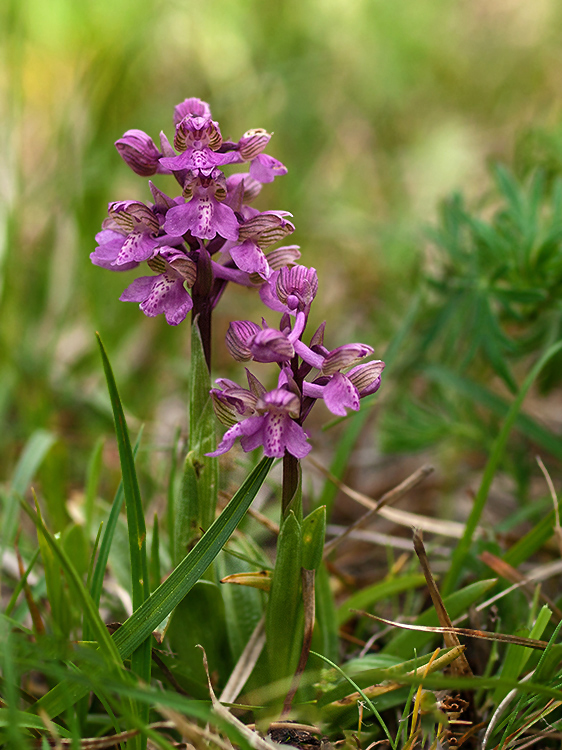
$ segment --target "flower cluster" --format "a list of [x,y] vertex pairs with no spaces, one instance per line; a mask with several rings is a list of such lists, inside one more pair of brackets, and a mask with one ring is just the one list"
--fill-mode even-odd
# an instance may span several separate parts
[[[181,195],[171,198],[150,182],[153,204],[134,201],[117,201],[109,204],[108,216],[96,238],[98,245],[90,257],[94,264],[113,271],[130,270],[145,262],[156,275],[139,277],[121,295],[121,300],[139,302],[141,310],[149,317],[164,313],[168,324],[180,324],[194,305],[191,290],[197,297],[198,286],[204,289],[208,307],[212,309],[220,297],[227,281],[232,281],[249,286],[258,286],[268,280],[275,271],[300,256],[297,246],[282,247],[267,254],[263,251],[295,230],[286,211],[258,211],[249,205],[261,190],[262,185],[287,172],[281,162],[264,153],[272,136],[263,129],[250,130],[237,142],[223,141],[218,123],[213,121],[208,103],[190,97],[176,107],[174,113],[175,132],[172,145],[164,134],[160,133],[160,148],[141,130],[129,130],[115,144],[120,155],[136,174],[145,177],[161,174],[173,175],[181,189]],[[249,164],[247,171],[224,176],[223,166]]]
[[[269,248],[294,231],[289,212],[278,210],[259,211],[249,205],[264,185],[287,171],[281,162],[264,153],[272,136],[263,129],[248,130],[237,142],[225,141],[207,103],[192,97],[175,107],[173,146],[162,132],[159,146],[142,130],[129,130],[114,144],[124,161],[138,176],[173,175],[182,193],[172,198],[149,181],[153,203],[130,200],[109,203],[108,217],[96,237],[98,245],[90,257],[94,264],[113,271],[131,270],[145,262],[154,275],[137,278],[122,293],[120,300],[136,302],[147,316],[165,315],[168,324],[179,325],[190,311],[197,317],[206,359],[210,368],[211,313],[229,281],[258,288],[263,304],[282,315],[278,329],[248,321],[236,321],[230,324],[225,343],[235,360],[277,364],[279,372],[276,388],[269,391],[248,371],[248,389],[222,378],[211,392],[218,418],[229,427],[213,457],[228,451],[238,437],[245,452],[262,445],[266,456],[303,458],[311,449],[302,424],[319,398],[335,416],[344,416],[348,409],[358,410],[360,399],[378,390],[384,363],[379,360],[360,362],[374,351],[368,344],[352,343],[330,350],[324,346],[324,323],[306,343],[303,339],[313,301],[319,288],[316,270],[295,264],[301,255],[297,245]],[[245,164],[248,170],[225,175],[222,168]]]
[[247,370],[248,388],[244,388],[229,380],[220,379],[211,393],[218,417],[228,428],[217,450],[209,455],[217,456],[228,451],[239,437],[243,449],[248,452],[261,445],[266,456],[280,458],[287,452],[299,460],[307,455],[311,448],[302,425],[316,401],[321,398],[333,415],[344,416],[348,409],[358,411],[360,399],[378,391],[385,362],[378,360],[358,363],[374,352],[371,346],[359,343],[346,344],[330,351],[324,345],[324,323],[312,336],[307,346],[303,339],[311,306],[318,289],[316,269],[296,265],[273,272],[260,291],[263,302],[270,308],[282,313],[279,328],[272,328],[263,320],[261,326],[251,321],[235,321],[230,324],[226,338],[226,344],[232,356],[240,362],[252,361],[277,364],[280,370],[276,389],[268,391],[251,372]]

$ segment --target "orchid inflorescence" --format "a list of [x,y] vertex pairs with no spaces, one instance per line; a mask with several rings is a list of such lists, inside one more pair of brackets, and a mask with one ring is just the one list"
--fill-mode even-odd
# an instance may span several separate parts
[[[288,171],[281,162],[263,153],[272,136],[263,129],[248,130],[238,142],[224,141],[207,103],[191,97],[174,108],[174,147],[161,132],[159,149],[144,131],[129,130],[114,144],[124,160],[138,176],[173,175],[182,189],[181,195],[171,198],[150,182],[153,203],[122,201],[109,203],[109,214],[96,238],[99,245],[90,256],[94,264],[113,271],[131,270],[144,261],[156,275],[139,277],[122,293],[120,300],[137,302],[148,317],[163,313],[170,325],[179,325],[190,310],[210,339],[210,316],[229,281],[259,289],[263,304],[282,315],[278,329],[248,321],[231,322],[225,342],[235,360],[275,363],[279,369],[276,389],[268,390],[247,370],[248,389],[221,378],[211,392],[218,418],[229,427],[217,450],[207,455],[216,456],[228,451],[238,437],[245,452],[263,445],[265,456],[302,458],[311,450],[302,424],[316,401],[322,398],[333,415],[344,416],[348,409],[359,410],[359,399],[378,390],[384,363],[379,360],[357,364],[374,350],[367,344],[348,344],[329,351],[324,345],[324,324],[313,334],[307,346],[303,339],[312,303],[319,287],[316,270],[295,264],[301,255],[297,245],[263,251],[294,231],[288,211],[272,210],[261,212],[248,205],[259,193],[263,184]],[[221,167],[249,163],[248,171],[225,175]],[[202,341],[209,366],[210,340]]]

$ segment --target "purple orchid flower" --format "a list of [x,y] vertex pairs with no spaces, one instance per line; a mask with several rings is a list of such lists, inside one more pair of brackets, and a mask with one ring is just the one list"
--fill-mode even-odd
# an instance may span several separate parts
[[161,166],[172,171],[189,170],[199,170],[207,174],[216,167],[239,161],[238,153],[234,152],[223,153],[218,151],[222,144],[222,137],[218,123],[212,120],[209,115],[199,116],[188,114],[176,126],[174,145],[176,150],[182,152],[176,156],[161,158],[160,162]]
[[[310,452],[311,448],[307,441],[307,434],[296,421],[300,411],[300,398],[285,388],[279,388],[266,392],[257,397],[249,391],[246,392],[246,405],[255,399],[254,416],[247,416],[227,430],[217,450],[206,455],[219,456],[231,449],[238,437],[244,451],[248,452],[263,445],[265,455],[269,457],[280,458],[287,452],[298,458],[303,458]],[[227,388],[223,399],[231,398]]]
[[150,207],[138,201],[122,201],[109,203],[109,217],[102,223],[102,231],[95,236],[100,246],[89,256],[94,264],[110,270],[128,270],[137,266],[140,262],[149,260],[161,246],[182,245],[183,237],[164,235],[161,231],[161,223],[163,222],[164,200],[170,205],[176,204],[159,191],[153,190],[157,204]]
[[219,169],[214,169],[206,176],[193,172],[188,173],[183,195],[189,199],[187,203],[173,207],[167,212],[163,230],[172,235],[182,235],[189,231],[195,237],[202,239],[213,239],[217,234],[229,240],[234,240],[238,238],[239,225],[234,210],[223,203],[226,197],[226,182],[223,174]]
[[316,270],[300,265],[296,265],[289,267],[284,267],[272,274],[265,284],[260,288],[260,296],[264,304],[273,310],[294,315],[301,313],[308,317],[310,308],[318,289],[318,280]]
[[144,131],[136,129],[132,129],[125,132],[123,136],[114,143],[120,155],[130,168],[137,174],[144,177],[164,172],[169,173],[169,170],[167,170],[160,165],[159,160],[163,157],[163,153],[158,150],[151,137],[147,135]]
[[193,306],[193,301],[185,286],[191,287],[195,283],[197,270],[196,264],[175,248],[167,247],[160,249],[159,255],[149,261],[149,266],[160,274],[154,276],[137,278],[125,289],[120,298],[121,301],[140,302],[139,308],[149,317],[153,317],[159,314],[164,314],[169,325],[177,325],[183,321]]
[[267,211],[261,213],[247,206],[243,214],[248,219],[239,226],[238,243],[226,243],[222,250],[223,254],[228,252],[238,268],[243,271],[257,274],[263,279],[267,279],[271,274],[271,270],[263,250],[293,232],[295,228],[293,224],[284,217],[292,215],[284,211]]
[[230,325],[226,335],[226,345],[234,359],[241,362],[252,360],[264,363],[276,362],[281,363],[290,361],[294,357],[295,350],[288,336],[284,332],[268,327],[263,320],[263,328],[250,321],[234,321]]
[[321,354],[310,349],[298,340],[295,344],[295,350],[311,366],[320,369],[320,377],[312,383],[303,382],[303,394],[309,397],[323,399],[328,409],[337,416],[345,416],[348,409],[358,411],[360,398],[375,392],[380,385],[380,377],[385,364],[380,361],[359,366],[344,374],[341,370],[355,363],[360,359],[373,353],[373,348],[365,344],[349,344],[341,346],[329,352],[319,345],[314,349],[327,352]]

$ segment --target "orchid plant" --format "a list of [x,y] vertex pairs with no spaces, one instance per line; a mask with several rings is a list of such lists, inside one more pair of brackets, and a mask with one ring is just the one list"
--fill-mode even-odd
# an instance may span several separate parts
[[[114,271],[131,270],[145,263],[154,275],[139,276],[124,291],[119,299],[137,303],[148,317],[164,314],[168,325],[179,325],[192,312],[192,381],[190,450],[185,464],[184,488],[175,512],[178,563],[200,529],[206,530],[214,519],[217,489],[217,457],[231,450],[237,438],[246,453],[262,446],[265,457],[283,460],[282,523],[278,546],[278,564],[295,538],[293,527],[301,544],[302,507],[293,501],[299,488],[300,462],[312,449],[304,423],[316,401],[323,400],[328,410],[337,417],[359,409],[360,399],[379,390],[384,363],[380,360],[362,361],[374,353],[370,344],[352,343],[329,349],[324,345],[325,322],[307,339],[308,317],[319,287],[316,270],[299,264],[299,246],[270,247],[296,230],[286,210],[259,211],[250,205],[265,184],[288,171],[280,161],[264,153],[272,135],[260,128],[247,131],[238,142],[225,141],[207,103],[192,97],[175,107],[173,146],[162,132],[159,148],[143,130],[129,130],[114,144],[124,161],[138,176],[173,175],[182,193],[172,198],[149,181],[153,203],[130,200],[111,202],[91,259],[95,265]],[[269,314],[281,314],[278,327],[246,320],[230,322],[225,344],[236,361],[270,363],[276,368],[276,386],[269,389],[247,368],[247,388],[221,377],[210,388],[212,313],[229,282],[255,288]],[[209,403],[227,429],[218,447],[214,442],[215,424],[207,418]],[[248,170],[225,174],[222,169],[245,164]],[[276,650],[271,627],[267,630],[269,652]],[[280,600],[272,588],[268,617],[271,623],[272,600]],[[324,526],[319,525],[319,544],[323,546]],[[274,581],[285,577],[276,567]],[[305,595],[298,585],[292,592]],[[314,567],[322,561],[316,554]]]

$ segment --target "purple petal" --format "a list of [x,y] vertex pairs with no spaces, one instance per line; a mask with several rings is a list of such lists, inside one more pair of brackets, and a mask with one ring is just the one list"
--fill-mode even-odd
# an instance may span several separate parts
[[120,252],[115,261],[115,266],[120,266],[127,263],[136,262],[141,262],[147,260],[153,255],[157,242],[149,235],[142,233],[131,233],[125,239]]
[[185,320],[188,313],[193,307],[193,302],[191,297],[185,289],[181,280],[176,280],[175,284],[170,288],[167,296],[163,303],[166,320],[169,325],[177,325]]
[[115,143],[116,148],[123,159],[134,172],[141,176],[149,176],[156,173],[158,166],[158,161],[161,155],[153,141],[144,131],[133,129],[127,131],[122,138],[118,139]]
[[358,365],[345,374],[358,390],[360,398],[370,395],[376,392],[380,386],[381,382],[381,376],[385,366],[384,362],[380,360],[377,360]]
[[258,246],[253,240],[248,239],[240,244],[230,248],[230,254],[239,269],[248,273],[258,273],[262,278],[267,279],[271,273],[270,269],[264,254]]
[[278,160],[266,154],[259,154],[251,163],[249,172],[251,177],[261,183],[268,183],[273,181],[276,176],[280,176],[287,173],[287,168]]
[[335,415],[342,416],[346,415],[346,407],[356,411],[359,409],[359,395],[357,389],[346,376],[340,373],[335,373],[324,388],[323,393],[324,400],[329,410]]
[[189,204],[183,204],[167,210],[164,226],[164,231],[170,235],[179,237],[189,230],[190,222],[190,213]]
[[174,125],[178,125],[180,121],[188,115],[200,117],[210,117],[211,113],[210,106],[204,100],[193,97],[186,99],[174,108]]
[[276,286],[277,278],[280,272],[278,271],[274,271],[268,280],[260,286],[259,292],[261,300],[266,306],[275,311],[284,313],[289,312],[289,308],[280,301],[276,293]]
[[284,436],[285,446],[288,452],[299,459],[304,458],[310,451],[312,447],[307,441],[307,434],[302,427],[296,422],[289,418],[285,424],[285,432]]
[[261,329],[254,323],[250,321],[233,321],[230,324],[225,337],[227,347],[233,358],[241,362],[248,361],[253,357],[250,348],[251,344],[255,336]]
[[158,277],[154,276],[150,276],[148,277],[141,277],[134,280],[124,291],[119,298],[121,301],[142,302],[149,296],[155,282]]
[[267,328],[257,332],[249,345],[251,356],[256,361],[265,363],[278,362],[284,362],[292,359],[294,355],[294,350],[293,346],[285,334],[276,329],[271,328]]
[[283,413],[271,412],[265,415],[265,420],[263,434],[263,438],[264,454],[269,457],[281,458],[284,454],[285,450],[285,421],[292,419]]
[[245,447],[249,438],[256,434],[260,434],[263,421],[263,417],[250,417],[238,423],[226,431],[221,442],[216,450],[205,455],[213,457],[224,454],[233,447],[236,438],[240,437],[243,449],[247,452],[262,443],[259,440],[256,445],[251,448]]
[[168,311],[170,304],[173,309],[177,302],[177,296],[175,287],[179,286],[183,288],[182,282],[177,280],[166,274],[162,274],[154,278],[154,283],[148,296],[140,305],[141,310],[149,317],[153,317],[157,315]]
[[116,239],[112,239],[101,244],[95,251],[90,254],[90,258],[93,264],[109,270],[118,271],[126,271],[137,267],[139,263],[134,261],[115,266],[115,261],[119,254],[123,243],[123,236],[107,229],[105,232],[101,232],[97,235],[98,241],[101,234],[110,234],[115,235]]
[[228,206],[213,200],[214,210],[213,223],[218,233],[223,237],[229,240],[236,240],[238,237],[239,225],[233,210]]
[[373,353],[373,348],[369,345],[358,343],[353,343],[340,346],[329,352],[325,359],[322,369],[322,374],[327,375],[331,375],[350,365],[354,364],[360,359]]

